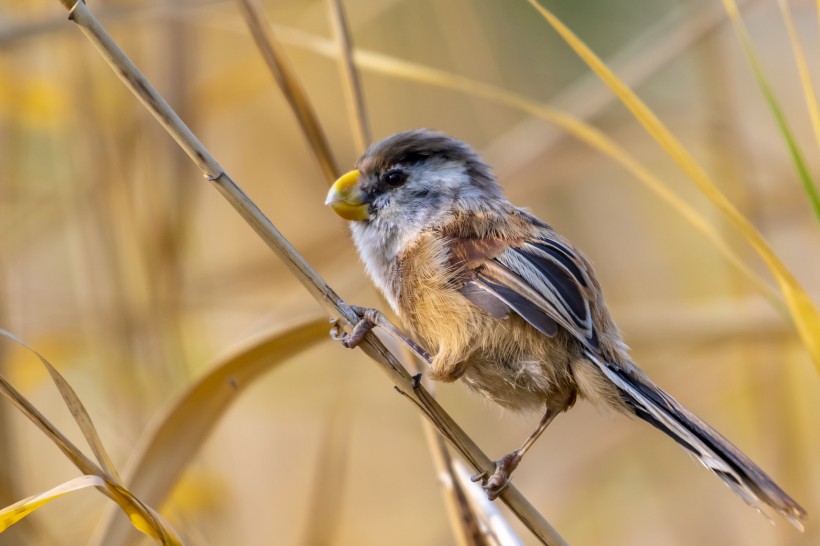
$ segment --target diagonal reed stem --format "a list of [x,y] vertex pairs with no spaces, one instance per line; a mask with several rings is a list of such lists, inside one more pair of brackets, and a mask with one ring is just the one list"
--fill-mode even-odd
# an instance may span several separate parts
[[297,119],[314,155],[318,162],[326,179],[331,182],[337,178],[340,173],[332,154],[328,141],[305,91],[288,59],[280,42],[276,37],[261,8],[256,0],[236,0],[256,45],[281,91],[288,102]]
[[[490,536],[491,530],[481,522],[491,519],[490,512],[496,507],[492,505],[486,511],[476,510],[467,500],[465,488],[473,488],[469,493],[476,495],[484,495],[484,491],[474,483],[462,484],[454,470],[452,459],[445,440],[428,420],[421,418],[422,426],[436,472],[440,477],[441,490],[455,539],[460,546],[491,546],[497,537]],[[368,123],[367,109],[358,69],[354,61],[354,53],[347,18],[342,0],[328,0],[328,5],[335,32],[342,78],[342,82],[347,104],[347,111],[357,151],[361,154],[371,142],[371,135]],[[413,353],[405,344],[401,349],[404,360],[414,373],[423,371]],[[425,386],[431,395],[436,396],[433,387],[428,381]],[[512,546],[514,535],[509,535],[507,541],[501,544]]]
[[342,74],[344,91],[347,103],[347,110],[357,150],[360,154],[371,143],[371,136],[366,111],[364,97],[359,74],[354,63],[352,42],[342,0],[327,0],[337,44],[339,48],[339,62]]
[[[147,80],[114,41],[83,1],[72,4],[71,0],[59,0],[70,10],[69,19],[76,23],[126,85],[156,118],[226,199],[286,265],[314,298],[333,316],[338,316],[344,327],[351,328],[359,320],[354,312],[310,266],[261,211],[245,194]],[[396,358],[372,332],[367,334],[359,347],[379,364],[402,394],[417,405],[437,428],[475,469],[482,471],[492,468],[492,462],[427,392],[424,388],[417,384]],[[544,545],[567,545],[559,534],[516,488],[511,485],[500,495],[502,499],[523,523]]]

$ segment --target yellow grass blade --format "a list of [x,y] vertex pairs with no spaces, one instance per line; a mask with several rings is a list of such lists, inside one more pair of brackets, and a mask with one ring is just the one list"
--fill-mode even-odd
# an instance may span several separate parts
[[87,411],[74,390],[54,366],[37,351],[15,335],[1,328],[0,334],[31,351],[40,361],[47,370],[61,395],[67,407],[71,413],[98,461],[105,471],[115,479],[119,479],[116,469],[105,448]]
[[[158,507],[166,499],[181,475],[220,418],[242,391],[263,373],[276,367],[292,356],[328,337],[330,326],[326,318],[303,321],[295,326],[282,328],[218,363],[203,377],[199,379],[167,407],[151,426],[138,445],[125,473],[130,489],[145,503]],[[112,511],[103,523],[102,530],[96,543],[105,546],[121,546],[127,538],[128,527]]]
[[[144,505],[129,492],[116,484],[96,475],[85,475],[73,479],[47,491],[20,501],[0,510],[0,534],[4,531],[41,507],[55,499],[75,491],[91,487],[105,489],[113,493],[112,498],[124,497],[128,500],[120,505],[126,512],[135,528],[165,545],[172,546],[181,545],[181,541],[173,532],[168,524],[163,521],[160,516]],[[153,521],[149,521],[145,516],[146,511],[150,513]]]
[[[817,98],[808,67],[804,51],[798,39],[794,24],[793,16],[787,0],[778,0],[778,4],[782,13],[792,47],[799,74],[810,119],[818,148],[820,149],[820,109],[818,106]],[[820,0],[818,0],[818,9],[820,14]]]
[[165,546],[181,546],[182,542],[171,526],[155,511],[138,498],[129,490],[117,483],[106,479],[106,487],[111,494],[112,498],[128,516],[132,526],[141,532],[155,539]]
[[55,499],[74,491],[91,487],[105,487],[105,480],[99,476],[91,475],[85,475],[73,479],[49,490],[34,496],[29,497],[0,510],[0,533],[7,529],[42,506]]
[[696,210],[679,197],[624,149],[599,130],[575,117],[548,106],[497,87],[425,66],[370,52],[360,52],[356,57],[359,65],[364,68],[395,77],[453,90],[509,106],[527,113],[562,128],[576,138],[622,165],[661,199],[678,212],[710,241],[724,257],[754,284],[778,309],[782,308],[779,297],[766,282],[750,269],[739,255],[734,252],[718,230]]
[[[783,306],[781,296],[756,273],[750,269],[739,255],[734,252],[718,230],[696,210],[680,198],[659,179],[653,175],[625,150],[596,128],[573,116],[544,104],[489,84],[373,51],[360,49],[355,51],[354,59],[360,68],[381,74],[418,83],[440,87],[501,104],[524,112],[560,127],[589,146],[619,163],[680,214],[708,239],[725,258],[753,283],[778,311],[788,315],[788,310]],[[335,58],[336,52],[333,43],[325,39],[283,27],[276,27],[284,40],[329,58]]]
[[[38,426],[46,435],[80,471],[87,475],[99,476],[105,482],[100,490],[118,504],[129,517],[135,527],[144,533],[167,545],[181,544],[172,528],[154,511],[117,482],[116,478],[98,466],[80,450],[59,430],[39,412],[36,407],[9,383],[0,375],[0,393],[7,397],[23,414]],[[16,342],[35,353],[47,367],[53,368],[42,356],[16,336],[0,328],[0,335]],[[65,396],[70,388],[69,399],[76,398],[69,403],[74,407],[73,411],[82,406],[73,391],[60,375],[59,380],[64,384],[61,393]]]
[[717,186],[683,146],[630,88],[621,81],[576,35],[548,10],[533,0],[527,0],[541,14],[566,42],[620,99],[647,131],[667,152],[708,198],[727,218],[732,226],[738,230],[758,253],[772,271],[784,296],[799,335],[811,355],[816,367],[820,372],[820,318],[814,303],[778,258],[758,231],[738,210]]

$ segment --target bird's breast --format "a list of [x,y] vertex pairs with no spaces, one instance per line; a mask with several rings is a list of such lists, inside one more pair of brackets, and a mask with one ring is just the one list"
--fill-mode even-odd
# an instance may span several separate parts
[[465,343],[474,328],[476,308],[458,292],[460,286],[449,260],[446,242],[434,233],[426,233],[413,242],[400,256],[397,265],[396,274],[399,279],[398,311],[403,321],[434,353],[445,347],[455,347]]
[[550,399],[565,401],[574,386],[568,366],[573,357],[572,347],[563,336],[550,338],[540,333],[515,314],[501,318],[493,316],[471,303],[460,291],[462,272],[453,269],[446,241],[434,234],[429,234],[415,242],[400,258],[397,269],[402,287],[398,300],[399,315],[413,337],[435,355],[434,366],[463,370],[463,380],[474,390],[508,409],[541,411]]

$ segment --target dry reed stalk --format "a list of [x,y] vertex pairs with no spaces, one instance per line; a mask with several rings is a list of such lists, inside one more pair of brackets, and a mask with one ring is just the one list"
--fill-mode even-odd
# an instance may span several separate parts
[[276,37],[261,8],[255,0],[237,0],[241,12],[260,52],[282,93],[288,102],[298,121],[314,155],[326,179],[331,182],[337,178],[340,173],[334,159],[327,139],[307,95],[287,57],[282,46]]
[[[446,445],[446,441],[427,420],[422,419],[422,427],[435,470],[440,477],[441,491],[454,537],[460,546],[490,546],[500,544],[487,532],[488,526],[481,524],[490,519],[490,515],[480,510],[475,510],[467,500],[465,488],[473,488],[472,494],[485,494],[476,484],[463,485],[454,471],[452,459]],[[358,152],[362,153],[371,142],[365,98],[359,74],[353,59],[354,55],[346,14],[341,0],[328,0],[328,5],[339,51],[338,57],[342,76],[342,85],[346,100],[346,108],[352,129],[354,139]],[[408,347],[402,345],[401,350],[403,360],[414,374],[424,371]],[[434,385],[425,380],[424,386],[432,396],[435,396]]]
[[339,50],[339,62],[341,70],[344,90],[347,103],[347,110],[357,150],[360,154],[371,143],[371,137],[366,110],[364,97],[359,75],[354,63],[352,42],[347,21],[341,0],[328,0],[328,4],[335,35]]
[[[338,316],[342,327],[350,330],[360,319],[352,310],[312,268],[253,202],[243,192],[113,40],[83,1],[59,0],[69,11],[69,19],[76,23],[126,85],[156,118],[226,199],[286,265],[314,298],[333,316]],[[359,347],[369,356],[378,362],[394,383],[396,390],[418,407],[477,471],[492,469],[493,463],[414,378],[404,368],[398,360],[372,332],[367,334]],[[557,532],[514,486],[509,485],[500,497],[541,542],[548,545],[565,545],[566,543]]]

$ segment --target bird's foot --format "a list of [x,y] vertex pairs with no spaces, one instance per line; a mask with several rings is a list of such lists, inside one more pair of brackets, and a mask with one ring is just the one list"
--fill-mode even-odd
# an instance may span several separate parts
[[483,488],[487,494],[489,499],[493,500],[497,498],[509,484],[512,473],[517,467],[523,457],[523,453],[520,449],[505,455],[495,462],[495,469],[493,473],[488,476],[488,470],[475,475],[471,478],[473,482],[481,482]]
[[431,356],[420,346],[407,336],[382,313],[376,309],[351,306],[351,308],[360,319],[349,333],[343,333],[337,321],[335,321],[330,333],[333,340],[341,341],[346,348],[356,348],[368,333],[375,327],[381,328],[406,345],[420,358],[429,365],[432,361]]
[[342,332],[338,320],[334,321],[330,334],[332,339],[336,341],[340,341],[345,348],[355,348],[360,344],[366,334],[378,325],[378,315],[382,314],[375,309],[352,306],[350,307],[359,318],[359,320],[350,332]]

